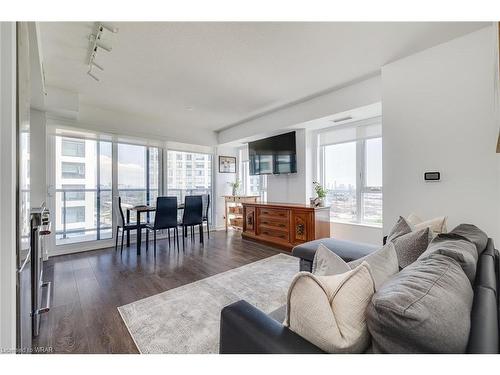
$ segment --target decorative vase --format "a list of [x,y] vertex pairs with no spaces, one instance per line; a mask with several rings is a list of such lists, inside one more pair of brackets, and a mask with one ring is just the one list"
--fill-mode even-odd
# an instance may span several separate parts
[[325,207],[325,199],[324,197],[320,197],[319,200],[319,207]]
[[238,191],[237,187],[233,186],[232,189],[232,195],[235,196],[237,195],[237,191]]

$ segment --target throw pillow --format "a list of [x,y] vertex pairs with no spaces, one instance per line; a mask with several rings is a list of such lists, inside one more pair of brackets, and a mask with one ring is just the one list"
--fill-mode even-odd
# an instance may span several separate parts
[[366,261],[371,269],[375,285],[376,291],[386,280],[399,271],[398,260],[393,242],[389,242],[384,246],[377,250],[359,259],[347,263],[335,253],[322,244],[320,244],[313,260],[312,273],[317,276],[327,276],[344,273],[359,266],[362,262]]
[[330,353],[361,353],[367,349],[370,343],[370,339],[366,325],[365,310],[374,292],[374,282],[368,264],[364,261],[359,267],[342,274],[327,276],[316,276],[307,272],[300,272],[294,278],[289,289],[287,299],[287,313],[285,323],[290,329],[323,350]]
[[389,242],[380,249],[357,260],[352,261],[348,263],[349,267],[353,269],[365,262],[370,266],[375,285],[375,290],[377,290],[391,277],[399,271],[399,263],[394,244]]
[[420,223],[424,221],[420,218],[420,217],[413,213],[411,213],[406,219],[408,223],[409,223],[414,226]]
[[448,233],[444,234],[439,234],[433,239],[424,253],[420,255],[419,259],[423,259],[433,254],[442,254],[455,260],[460,265],[472,284],[474,283],[478,258],[478,252],[476,246],[466,238],[454,233]]
[[318,276],[328,276],[342,273],[352,270],[348,265],[342,258],[322,244],[320,244],[316,252],[313,260],[312,269],[312,273]]
[[414,262],[427,248],[431,239],[429,234],[431,233],[429,228],[425,228],[417,231],[410,232],[392,239],[390,240],[394,245],[398,260],[399,266],[402,269]]
[[398,220],[389,233],[387,237],[387,241],[391,241],[393,239],[403,235],[411,232],[412,228],[410,224],[408,223],[406,219],[401,216],[400,216]]
[[372,340],[373,350],[377,353],[465,353],[470,331],[470,319],[473,297],[473,291],[468,279],[457,262],[453,259],[441,254],[433,254],[428,257],[417,261],[397,274],[385,283],[380,290],[375,293],[366,311],[367,323]]
[[449,233],[452,233],[463,236],[476,245],[477,250],[479,255],[484,251],[487,245],[488,239],[487,234],[480,229],[474,225],[470,224],[460,224]]
[[446,215],[441,217],[437,217],[429,220],[423,221],[414,225],[414,230],[419,230],[429,227],[432,231],[432,232],[436,234],[445,233],[447,232],[447,227],[446,225],[447,219]]

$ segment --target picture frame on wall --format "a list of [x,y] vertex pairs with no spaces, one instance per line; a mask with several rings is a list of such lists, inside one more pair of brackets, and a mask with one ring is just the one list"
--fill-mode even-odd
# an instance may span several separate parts
[[219,173],[236,173],[236,157],[226,156],[219,156]]

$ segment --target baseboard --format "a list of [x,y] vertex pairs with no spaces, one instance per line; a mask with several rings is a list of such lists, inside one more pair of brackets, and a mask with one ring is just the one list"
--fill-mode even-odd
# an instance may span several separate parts
[[[49,251],[48,257],[58,256],[90,251],[99,250],[116,246],[115,245],[115,238],[105,240],[84,242],[71,244],[63,245],[56,246],[56,248]],[[130,240],[131,248],[137,243],[136,236],[131,233]],[[157,240],[162,239],[167,239],[168,237],[166,233],[157,235]],[[211,228],[210,232],[221,230],[216,228]],[[145,234],[143,234],[142,237],[143,238],[142,242],[145,243]],[[195,228],[195,233],[198,234],[198,230],[199,229]],[[152,233],[150,233],[150,241],[152,241]],[[222,231],[226,228],[222,227]],[[126,235],[124,239],[126,242]]]

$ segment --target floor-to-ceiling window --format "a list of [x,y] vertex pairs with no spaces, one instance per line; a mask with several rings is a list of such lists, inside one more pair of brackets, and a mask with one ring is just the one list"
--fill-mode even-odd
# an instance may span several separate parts
[[335,220],[346,222],[376,225],[382,225],[382,144],[380,120],[376,119],[352,125],[332,129],[320,134],[320,179],[327,191],[326,203],[331,206],[331,217]]
[[55,136],[55,205],[56,245],[95,240],[112,238],[112,142]]
[[267,175],[250,175],[249,164],[248,157],[246,157],[247,153],[248,153],[246,148],[239,149],[239,159],[238,178],[241,184],[240,190],[240,194],[252,196],[259,196],[262,201],[267,201]]
[[[167,192],[169,196],[176,196],[179,203],[184,201],[185,195],[193,195],[212,194],[212,155],[210,154],[189,152],[172,150],[168,150],[167,159]],[[213,198],[211,205],[213,207]]]
[[[159,194],[159,175],[160,169],[159,162],[160,148],[154,147],[122,143],[117,143],[117,171],[118,193],[121,198],[123,208],[131,207],[139,205],[154,205]],[[135,213],[131,212],[131,221],[135,221]]]

